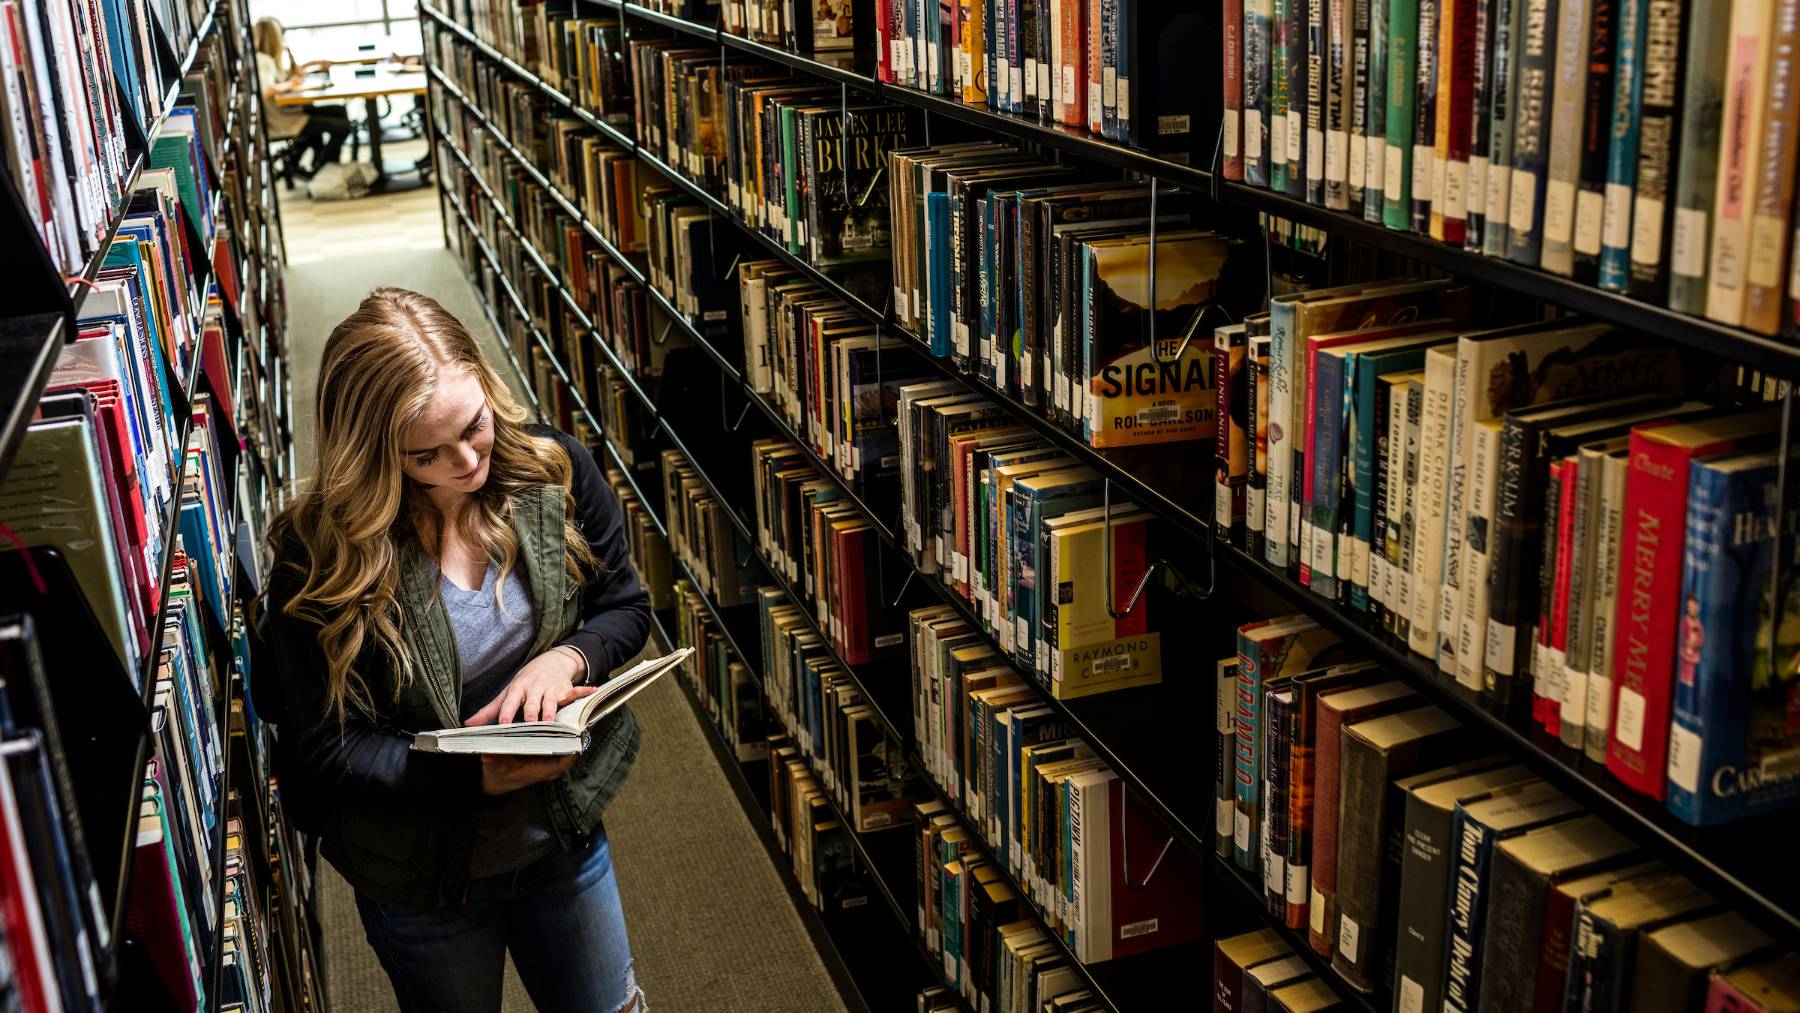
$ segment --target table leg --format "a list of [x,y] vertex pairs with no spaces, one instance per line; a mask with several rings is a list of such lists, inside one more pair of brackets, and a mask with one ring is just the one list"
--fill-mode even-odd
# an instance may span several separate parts
[[366,120],[369,136],[371,160],[376,170],[375,187],[386,185],[387,177],[381,149],[382,133],[379,115],[379,99],[373,95],[366,99]]

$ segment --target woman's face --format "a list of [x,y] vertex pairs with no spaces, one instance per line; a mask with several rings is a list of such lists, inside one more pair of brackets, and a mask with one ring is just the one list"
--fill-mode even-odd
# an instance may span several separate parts
[[491,410],[482,387],[474,374],[463,372],[444,378],[434,399],[420,418],[403,434],[402,445],[405,474],[422,485],[471,494],[482,487],[488,475],[493,436]]

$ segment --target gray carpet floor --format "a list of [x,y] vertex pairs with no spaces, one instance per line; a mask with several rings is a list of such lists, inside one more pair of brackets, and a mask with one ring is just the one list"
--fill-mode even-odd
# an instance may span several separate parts
[[[638,696],[632,704],[644,727],[643,749],[620,796],[606,817],[640,984],[654,1013],[834,1013],[845,1008],[771,861],[715,760],[693,711],[674,682],[663,681]],[[287,275],[297,440],[302,475],[310,465],[313,396],[319,353],[330,330],[373,287],[396,284],[432,295],[478,334],[501,375],[514,379],[473,290],[449,251],[327,257],[290,266]],[[324,974],[333,1010],[363,1013],[395,1009],[392,992],[361,929],[349,886],[321,862],[320,913],[325,935]],[[532,1009],[509,965],[505,1012]],[[290,252],[321,239],[290,228]]]

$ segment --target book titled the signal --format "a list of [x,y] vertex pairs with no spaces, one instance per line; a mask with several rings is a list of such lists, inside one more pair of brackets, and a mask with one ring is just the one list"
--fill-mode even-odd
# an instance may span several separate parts
[[455,728],[415,733],[412,746],[415,751],[440,753],[539,756],[564,756],[582,753],[589,744],[589,729],[659,677],[672,670],[694,652],[692,648],[682,648],[660,658],[648,659],[609,680],[599,690],[561,708],[552,720]]

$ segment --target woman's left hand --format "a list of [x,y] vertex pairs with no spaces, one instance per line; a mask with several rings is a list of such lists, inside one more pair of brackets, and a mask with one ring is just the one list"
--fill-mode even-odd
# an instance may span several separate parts
[[469,726],[493,723],[507,724],[517,719],[524,721],[552,720],[559,708],[597,691],[597,687],[575,685],[586,672],[575,651],[552,649],[534,658],[519,670],[504,691],[465,722]]

